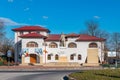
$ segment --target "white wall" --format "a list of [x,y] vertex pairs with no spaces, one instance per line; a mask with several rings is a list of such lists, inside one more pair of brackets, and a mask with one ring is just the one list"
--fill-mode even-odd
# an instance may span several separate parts
[[[80,41],[78,42],[74,41],[78,38],[68,38],[68,41],[66,43],[67,46],[65,47],[60,47],[59,45],[60,43],[55,41],[56,44],[57,42],[58,48],[49,48],[49,44],[52,42],[46,42],[47,44],[46,49],[48,52],[46,55],[46,60],[47,64],[49,62],[57,62],[57,60],[55,60],[55,55],[58,54],[60,56],[67,56],[68,57],[68,61],[70,62],[74,62],[85,63],[86,58],[87,54],[87,49],[89,48],[89,44],[92,42],[93,42],[97,43],[99,51],[98,55],[101,60],[101,42],[97,41]],[[43,45],[44,41],[42,38],[23,38],[22,41],[22,49],[25,48],[26,48],[26,44],[31,41],[37,42],[39,46],[38,47],[38,48],[42,48],[42,50],[45,50],[45,46]],[[73,42],[77,44],[77,48],[68,48],[68,45],[69,43]],[[17,37],[17,35],[19,35],[19,33],[15,32],[15,33],[15,42],[19,41],[20,40],[22,39]],[[72,54],[75,53],[76,55],[74,58],[74,60],[70,60],[70,55]],[[51,60],[47,60],[47,55],[52,53],[53,54],[51,58]],[[43,51],[43,55],[40,56],[43,56],[43,62],[45,62],[45,55]],[[82,57],[81,60],[78,60],[78,56],[80,53]],[[44,32],[40,32],[40,34],[46,35],[48,34]]]
[[[89,45],[91,42],[90,41],[86,42],[83,41],[79,42],[73,42],[77,44],[77,48],[69,48],[68,49],[68,44],[72,42],[70,39],[67,43],[66,41],[66,45],[67,45],[65,48],[59,48],[61,47],[55,48],[49,48],[49,44],[52,42],[47,42],[48,46],[46,48],[47,52],[48,51],[47,55],[53,53],[53,55],[51,59],[52,60],[47,60],[47,62],[57,62],[55,59],[55,54],[58,54],[60,56],[67,56],[68,57],[68,61],[70,62],[74,62],[85,63],[85,62],[87,55],[87,49],[89,49]],[[101,59],[101,43],[97,41],[98,42],[95,41],[96,44],[97,42],[99,53],[98,51],[98,55]],[[75,52],[76,56],[74,56],[74,60],[70,60],[70,55],[73,54],[74,54]],[[82,59],[80,60],[78,60],[78,56],[79,54],[82,55]],[[56,42],[58,45],[59,47],[59,42]],[[63,52],[62,53],[62,54],[59,53]]]
[[34,39],[30,38],[26,38],[22,39],[22,48],[26,48],[26,44],[31,41],[33,41],[37,43],[38,43],[38,47],[41,48],[43,48],[43,45],[42,45],[44,41],[43,40],[42,38],[32,38]]

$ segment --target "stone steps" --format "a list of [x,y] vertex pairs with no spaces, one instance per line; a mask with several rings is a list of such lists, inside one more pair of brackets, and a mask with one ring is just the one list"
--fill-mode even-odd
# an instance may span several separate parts
[[92,66],[90,67],[95,66],[99,66],[101,64],[97,63],[84,63],[83,66]]

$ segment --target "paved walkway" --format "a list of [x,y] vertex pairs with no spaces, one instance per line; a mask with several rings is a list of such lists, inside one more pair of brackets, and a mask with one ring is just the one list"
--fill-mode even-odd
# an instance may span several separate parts
[[101,67],[64,67],[66,66],[62,67],[56,67],[42,66],[0,66],[0,71],[52,71],[56,70],[54,71],[59,70],[57,71],[64,70],[85,70],[98,69],[104,69]]

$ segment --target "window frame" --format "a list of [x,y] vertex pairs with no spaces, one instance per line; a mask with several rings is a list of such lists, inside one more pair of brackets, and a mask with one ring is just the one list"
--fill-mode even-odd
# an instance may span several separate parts
[[31,48],[36,47],[38,47],[38,43],[33,41],[31,41],[27,43],[26,46],[27,47]]
[[57,53],[55,56],[55,60],[59,60],[59,55]]
[[95,42],[89,44],[89,48],[98,48],[98,47],[97,43],[93,43]]
[[70,56],[70,60],[74,60],[74,55],[72,53]]
[[77,48],[77,44],[73,42],[72,42],[68,44],[68,48]]
[[82,60],[82,55],[80,54],[78,54],[78,60]]
[[48,54],[47,56],[47,60],[51,60],[51,54]]
[[58,48],[58,47],[57,43],[53,42],[52,41],[49,45],[49,48]]

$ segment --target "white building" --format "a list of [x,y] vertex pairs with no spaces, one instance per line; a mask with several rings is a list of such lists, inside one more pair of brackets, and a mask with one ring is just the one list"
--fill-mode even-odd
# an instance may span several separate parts
[[70,63],[87,64],[98,64],[103,61],[103,51],[104,43],[105,39],[99,38],[92,36],[91,36],[84,34],[73,34],[75,33],[69,34],[50,34],[50,32],[48,29],[38,26],[23,26],[23,27],[12,29],[15,33],[15,61],[18,62],[19,60],[18,58],[20,54],[21,56],[21,63],[24,64],[32,63],[35,64],[55,63]]

